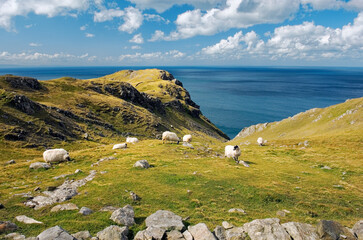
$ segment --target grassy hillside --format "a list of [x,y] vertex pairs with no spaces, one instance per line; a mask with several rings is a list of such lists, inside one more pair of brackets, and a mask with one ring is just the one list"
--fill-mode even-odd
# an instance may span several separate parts
[[[93,234],[112,224],[109,218],[111,213],[97,211],[103,207],[110,205],[120,208],[129,203],[134,207],[137,224],[131,228],[134,233],[145,227],[144,219],[157,210],[162,209],[170,210],[187,219],[188,224],[205,222],[211,230],[223,221],[228,221],[238,226],[257,218],[279,217],[282,222],[295,221],[315,223],[322,219],[336,220],[350,227],[358,220],[363,218],[363,198],[362,107],[362,97],[325,109],[312,110],[281,122],[269,124],[259,132],[243,137],[238,137],[227,143],[200,131],[193,130],[193,149],[174,144],[165,144],[150,136],[142,137],[140,142],[124,150],[112,150],[112,143],[125,141],[125,137],[118,135],[114,139],[112,130],[103,131],[109,134],[106,138],[91,136],[95,139],[88,141],[80,139],[54,142],[53,147],[63,147],[69,151],[73,161],[59,164],[48,170],[29,170],[30,163],[42,160],[43,149],[39,147],[31,148],[19,147],[19,141],[0,140],[1,164],[11,159],[15,160],[16,164],[4,165],[0,174],[0,202],[6,206],[0,210],[0,219],[13,221],[21,227],[19,231],[28,236],[35,236],[43,230],[57,224],[72,233],[83,230],[88,230]],[[51,206],[36,210],[27,207],[22,203],[27,199],[18,194],[30,192],[34,197],[40,193],[33,190],[39,186],[42,192],[46,187],[61,185],[65,179],[52,179],[62,174],[70,174],[67,179],[80,179],[85,177],[90,170],[97,170],[96,178],[79,189],[80,194],[68,201],[80,207],[84,206],[94,209],[94,213],[88,216],[83,216],[74,211],[50,212]],[[116,80],[123,79],[147,94],[160,98],[164,102],[170,102],[172,94],[162,94],[156,85],[170,82],[150,77],[149,81],[155,81],[155,84],[141,82],[137,77],[144,78],[142,70],[132,77],[132,73],[123,71],[106,77],[87,81],[68,79],[60,79],[46,83],[47,91],[65,83],[66,88],[78,93],[90,85],[105,84]],[[236,164],[234,160],[223,158],[224,146],[228,144],[239,144],[242,150],[241,158],[250,164],[250,169]],[[44,225],[30,226],[16,222],[14,217],[23,214],[44,222]],[[146,170],[136,169],[132,167],[135,162],[142,159],[148,160],[154,167]],[[59,93],[57,105],[52,98],[43,98],[41,104],[61,106],[62,99],[68,102],[72,95],[67,99]],[[175,119],[162,119],[161,122],[173,123],[181,133],[187,128]],[[269,141],[265,147],[257,147],[256,140],[260,135]],[[129,190],[137,193],[142,199],[138,202],[132,202],[129,196]],[[102,162],[97,166],[90,165],[109,155],[117,159]],[[247,213],[228,213],[229,208],[242,208]],[[99,101],[110,104],[111,98],[107,95],[101,97]],[[289,210],[285,217],[277,216],[277,210]],[[93,101],[98,95],[90,92],[92,98],[85,94],[81,96]],[[202,117],[196,122],[204,126],[210,126]],[[176,113],[166,110],[166,117]],[[82,169],[82,173],[73,174],[76,169]],[[338,117],[352,109],[353,113]],[[308,139],[308,146],[299,145]],[[41,100],[34,94],[32,100]],[[180,92],[182,98],[185,99],[185,92]],[[9,107],[4,103],[1,109]]]

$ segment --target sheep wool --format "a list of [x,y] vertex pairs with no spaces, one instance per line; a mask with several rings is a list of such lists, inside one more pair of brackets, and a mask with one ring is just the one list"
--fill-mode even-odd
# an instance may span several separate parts
[[183,142],[188,142],[189,144],[192,140],[192,135],[188,134],[189,135],[184,135],[183,138]]
[[51,150],[47,150],[43,153],[43,157],[45,161],[45,162],[50,163],[61,162],[66,161],[70,161],[69,153],[66,150],[62,149],[49,149]]
[[264,142],[263,138],[261,137],[260,136],[257,140],[257,142],[259,146],[263,146]]
[[127,137],[126,140],[127,143],[136,143],[140,141],[135,137]]
[[123,144],[115,144],[113,147],[113,149],[126,149],[127,148],[127,144],[125,143],[121,143]]
[[241,154],[241,152],[240,148],[236,145],[237,146],[227,145],[225,148],[225,157],[229,158],[233,158],[236,162],[237,164],[239,163],[238,158]]
[[167,131],[165,132],[163,132],[162,136],[162,140],[164,144],[167,141],[176,141],[178,145],[180,140],[177,136],[176,133]]

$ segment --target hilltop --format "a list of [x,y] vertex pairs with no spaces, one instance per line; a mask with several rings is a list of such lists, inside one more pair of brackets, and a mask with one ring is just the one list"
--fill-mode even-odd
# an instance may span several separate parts
[[[211,231],[224,220],[238,227],[255,219],[279,217],[282,223],[293,221],[315,224],[324,219],[335,220],[350,228],[363,217],[362,210],[363,143],[362,112],[363,98],[349,100],[344,103],[322,109],[310,110],[279,122],[262,124],[244,129],[236,138],[226,143],[226,136],[202,115],[197,104],[191,101],[189,93],[169,73],[156,69],[133,72],[123,71],[97,79],[83,80],[64,78],[43,82],[33,81],[15,81],[15,85],[11,86],[11,78],[24,79],[11,76],[2,76],[0,83],[2,88],[1,97],[2,132],[0,144],[2,170],[0,174],[0,202],[6,207],[0,210],[0,219],[14,222],[21,228],[17,231],[29,236],[36,236],[45,229],[58,225],[72,233],[89,229],[92,235],[115,223],[110,218],[111,212],[98,211],[107,206],[120,207],[130,204],[135,210],[135,224],[130,229],[130,238],[145,227],[145,218],[160,209],[172,211],[182,217],[186,226],[204,222]],[[66,179],[76,184],[83,183],[77,188],[78,194],[63,203],[73,203],[80,208],[84,206],[94,211],[90,216],[79,215],[78,210],[50,212],[56,204],[51,204],[37,210],[24,205],[33,197],[43,195],[63,185]],[[45,146],[66,148],[73,161],[57,164],[46,170],[28,169],[31,163],[43,161],[42,156]],[[175,131],[180,136],[188,132],[193,135],[192,148],[175,144],[162,144],[158,135],[165,130]],[[235,164],[234,160],[223,158],[224,148],[227,144],[238,144],[242,151],[241,159],[250,164],[249,168]],[[127,149],[112,150],[113,144],[124,142],[127,135],[138,136],[140,143],[130,145]],[[45,223],[41,225],[27,225],[14,220],[18,215],[25,215]],[[135,161],[145,159],[154,167],[147,169],[137,169],[133,167]],[[259,136],[269,141],[262,147],[258,146],[256,141]],[[130,190],[140,196],[141,201],[133,201],[130,197]],[[228,212],[234,208],[242,209],[243,212]],[[15,164],[5,163],[14,158]],[[85,133],[89,133],[89,139],[84,138]],[[65,139],[53,133],[63,134]],[[130,114],[134,117],[125,119]]]

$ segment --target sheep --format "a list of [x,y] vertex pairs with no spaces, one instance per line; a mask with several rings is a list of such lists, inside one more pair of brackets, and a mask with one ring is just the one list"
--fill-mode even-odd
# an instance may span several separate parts
[[162,137],[163,144],[167,141],[176,141],[178,145],[180,141],[181,140],[177,137],[176,133],[168,131],[164,131],[166,132],[163,132]]
[[264,141],[262,137],[259,137],[257,140],[257,142],[259,146],[263,146],[264,145]]
[[188,134],[189,135],[184,135],[183,138],[183,142],[185,142],[190,143],[192,139],[192,135]]
[[139,140],[135,137],[127,137],[126,140],[127,143],[137,143]]
[[43,153],[43,157],[45,161],[45,162],[50,163],[61,162],[65,161],[69,161],[71,160],[69,154],[66,150],[62,149],[49,149],[51,150],[47,150]]
[[123,149],[127,148],[127,144],[125,143],[121,143],[123,144],[115,144],[113,147],[113,149]]
[[238,158],[241,154],[241,152],[240,148],[236,145],[237,146],[227,145],[225,148],[225,157],[229,157],[233,158],[236,162],[237,164],[239,163]]

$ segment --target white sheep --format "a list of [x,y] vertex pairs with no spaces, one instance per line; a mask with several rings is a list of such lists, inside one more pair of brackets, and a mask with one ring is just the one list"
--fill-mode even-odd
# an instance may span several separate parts
[[43,157],[45,161],[45,162],[50,163],[61,162],[66,161],[70,161],[70,157],[68,152],[66,150],[62,149],[49,149],[51,150],[47,150],[43,153]]
[[227,145],[225,148],[225,157],[232,158],[236,161],[237,165],[239,163],[238,158],[241,154],[241,152],[240,148],[236,145],[237,146]]
[[264,145],[264,141],[262,137],[259,137],[257,140],[257,142],[259,146],[263,146]]
[[164,131],[166,132],[163,132],[162,137],[163,144],[167,141],[176,141],[178,145],[180,141],[181,140],[177,137],[176,133],[168,131]]
[[192,140],[192,135],[188,134],[189,135],[184,135],[183,138],[183,142],[185,142],[190,143]]
[[135,137],[127,137],[126,140],[127,143],[136,143],[140,141]]
[[113,147],[113,149],[123,149],[127,148],[127,144],[125,143],[121,143],[123,144],[115,144]]

